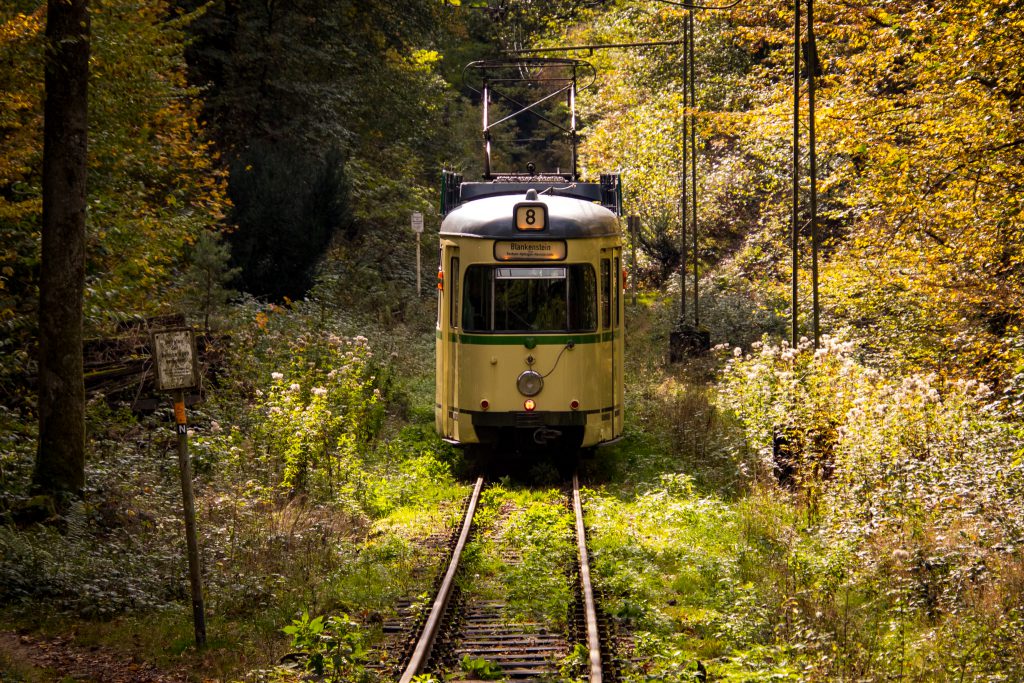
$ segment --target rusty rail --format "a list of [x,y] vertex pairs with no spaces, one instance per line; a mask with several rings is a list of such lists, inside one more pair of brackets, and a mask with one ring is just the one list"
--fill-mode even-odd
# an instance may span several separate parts
[[585,616],[590,665],[589,683],[602,683],[603,677],[597,614],[590,574],[589,558],[587,553],[584,522],[579,487],[578,476],[574,474],[573,479],[573,505],[575,514],[577,542],[580,566],[580,578],[584,599]]
[[452,558],[425,625],[408,664],[398,683],[410,683],[415,676],[421,673],[428,661],[448,605],[462,553],[468,539],[479,498],[484,482],[483,477],[478,477],[469,504],[458,541],[452,554]]

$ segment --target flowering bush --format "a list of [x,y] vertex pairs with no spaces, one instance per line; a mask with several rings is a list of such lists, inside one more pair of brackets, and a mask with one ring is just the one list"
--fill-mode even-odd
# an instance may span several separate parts
[[999,417],[991,390],[976,381],[940,381],[935,375],[894,378],[857,362],[853,344],[828,338],[817,352],[806,341],[797,348],[757,343],[750,354],[726,351],[719,404],[734,414],[745,433],[750,453],[762,474],[770,467],[779,472],[778,444],[781,433],[790,444],[797,484],[816,516],[817,532],[828,546],[854,549],[844,575],[861,591],[878,592],[886,610],[904,610],[896,621],[947,617],[937,635],[955,642],[970,619],[994,629],[1013,622],[1023,572],[1019,549],[1024,539],[1024,429]]
[[[736,414],[762,466],[778,464],[771,461],[773,441],[784,431],[796,445],[797,467],[804,485],[821,487],[826,525],[856,541],[928,529],[986,528],[1006,540],[1024,537],[1024,466],[1024,432],[1017,426],[1000,420],[989,408],[990,389],[976,381],[939,382],[934,375],[893,379],[855,361],[853,344],[827,338],[821,348],[813,353],[806,342],[797,348],[759,344],[746,356],[736,350],[726,363],[720,404]],[[828,467],[806,468],[808,461],[826,461]]]
[[281,488],[291,495],[306,494],[321,499],[352,499],[359,476],[360,450],[367,448],[382,426],[384,417],[384,396],[388,383],[387,372],[376,362],[365,336],[343,337],[324,333],[311,339],[301,338],[291,344],[288,365],[272,372],[257,386],[250,414],[239,421],[247,423],[247,428],[227,430],[211,424],[208,436],[197,439],[197,451],[228,454],[227,461],[240,468],[245,468],[244,457],[254,457],[262,464],[258,471],[271,478],[267,485]]
[[280,485],[292,492],[308,492],[334,496],[336,487],[351,486],[350,472],[355,468],[358,449],[365,446],[379,430],[383,420],[383,409],[379,366],[375,363],[365,337],[343,338],[329,334],[320,348],[320,361],[311,368],[303,356],[296,357],[287,376],[282,372],[273,372],[270,386],[257,403],[257,408],[266,418],[261,427],[261,436],[267,457],[283,464]]

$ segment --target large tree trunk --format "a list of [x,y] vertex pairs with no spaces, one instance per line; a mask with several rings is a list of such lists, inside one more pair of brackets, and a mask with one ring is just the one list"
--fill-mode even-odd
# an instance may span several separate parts
[[89,48],[88,0],[48,0],[45,78],[42,235],[39,316],[39,441],[33,481],[35,491],[60,496],[79,494],[84,486],[84,394],[82,336],[84,277],[87,147],[87,91]]

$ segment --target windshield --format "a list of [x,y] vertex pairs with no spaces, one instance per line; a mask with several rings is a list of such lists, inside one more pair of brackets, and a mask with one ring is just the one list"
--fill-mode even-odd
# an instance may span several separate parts
[[474,265],[467,267],[463,303],[463,328],[468,331],[499,332],[548,332],[593,331],[597,325],[596,280],[593,268],[587,264],[553,267],[517,267]]

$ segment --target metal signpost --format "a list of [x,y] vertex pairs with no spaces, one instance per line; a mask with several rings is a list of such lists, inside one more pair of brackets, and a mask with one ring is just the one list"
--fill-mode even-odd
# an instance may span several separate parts
[[152,343],[157,390],[171,392],[173,396],[178,446],[179,467],[182,490],[195,636],[197,647],[202,648],[206,646],[206,630],[198,547],[192,477],[188,452],[188,435],[185,408],[185,390],[199,387],[199,374],[194,332],[191,328],[176,328],[153,332]]
[[414,211],[411,215],[411,228],[416,235],[417,249],[417,295],[421,296],[421,238],[424,228],[424,218],[422,213]]

